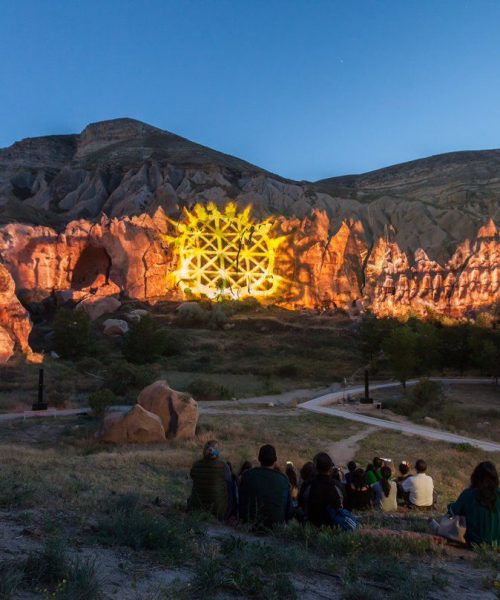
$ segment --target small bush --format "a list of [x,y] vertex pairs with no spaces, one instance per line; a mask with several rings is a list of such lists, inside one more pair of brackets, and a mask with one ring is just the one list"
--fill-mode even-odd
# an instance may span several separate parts
[[186,336],[177,331],[168,330],[163,330],[163,335],[162,356],[172,356],[181,354],[185,351],[186,347]]
[[163,352],[165,335],[163,329],[158,329],[158,325],[150,315],[146,315],[140,321],[131,324],[129,332],[125,335],[123,349],[122,351],[125,358],[132,363],[142,364],[154,362]]
[[23,573],[17,565],[6,563],[0,565],[0,597],[3,600],[9,600],[14,597],[20,586],[23,578]]
[[107,408],[117,403],[117,399],[115,395],[111,390],[107,389],[103,389],[90,394],[88,402],[89,406],[92,410],[93,414],[98,417],[102,417],[105,413]]
[[210,315],[209,311],[205,309],[197,302],[187,302],[182,304],[177,308],[176,315],[176,320],[179,325],[183,327],[202,327],[207,325]]
[[104,597],[102,590],[102,584],[98,576],[96,566],[96,559],[91,557],[83,558],[77,557],[70,562],[67,581],[62,591],[58,596],[62,600],[99,600]]
[[299,368],[293,363],[287,363],[277,367],[275,370],[276,375],[280,377],[287,378],[294,378],[298,376],[299,372]]
[[89,316],[82,310],[74,310],[62,309],[57,312],[53,325],[54,329],[54,350],[64,359],[75,359],[91,352],[93,345],[93,337],[92,324]]
[[32,496],[34,492],[33,488],[24,483],[19,474],[14,473],[12,474],[0,474],[0,507],[5,508],[18,508],[26,505],[29,500]]
[[135,391],[143,388],[150,384],[157,378],[155,372],[151,366],[142,366],[136,365],[123,361],[116,361],[111,365],[107,371],[104,386],[116,395],[122,396],[131,390]]
[[210,379],[200,378],[196,378],[188,386],[187,391],[197,400],[217,400],[230,399],[233,395],[232,391],[225,387],[224,385],[216,383]]
[[64,545],[60,539],[53,539],[47,541],[42,549],[30,553],[27,557],[24,566],[25,579],[32,584],[43,584],[54,585],[68,577],[69,569],[69,562],[64,549]]

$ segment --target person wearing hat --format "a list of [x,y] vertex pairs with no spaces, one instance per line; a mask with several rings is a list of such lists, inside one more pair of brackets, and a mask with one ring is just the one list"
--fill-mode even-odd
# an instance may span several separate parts
[[329,511],[332,509],[338,509],[342,507],[342,499],[336,484],[332,476],[334,464],[328,453],[322,452],[315,456],[314,461],[317,474],[310,486],[308,500],[308,518],[311,523],[317,526],[327,525],[331,525],[331,519]]
[[222,520],[228,515],[232,502],[231,494],[232,484],[232,478],[229,466],[219,458],[218,444],[216,440],[210,440],[205,445],[203,451],[203,458],[194,463],[190,472],[190,476],[193,482],[192,492],[188,502],[188,508],[195,510],[205,510]]
[[239,510],[240,518],[244,521],[255,522],[257,527],[267,529],[278,523],[284,523],[292,517],[292,506],[290,488],[290,484],[287,477],[277,469],[277,457],[275,448],[271,445],[265,445],[260,448],[258,458],[260,466],[246,471],[242,477],[239,492]]

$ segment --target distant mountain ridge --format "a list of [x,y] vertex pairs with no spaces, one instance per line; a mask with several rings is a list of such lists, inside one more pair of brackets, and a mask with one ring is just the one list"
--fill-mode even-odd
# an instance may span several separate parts
[[214,202],[220,206],[234,200],[240,206],[252,204],[256,214],[303,218],[314,210],[326,211],[336,232],[344,220],[361,222],[368,246],[389,231],[401,248],[407,252],[423,247],[432,258],[441,259],[449,257],[459,243],[474,236],[479,228],[492,217],[498,224],[500,213],[500,150],[450,153],[400,164],[364,174],[329,178],[314,182],[288,180],[238,158],[211,149],[139,121],[124,118],[90,124],[79,134],[28,138],[0,151],[0,223],[17,222],[51,225],[61,230],[67,222],[76,219],[98,220],[103,213],[112,217],[153,213],[160,207],[169,215],[174,216],[197,202]]

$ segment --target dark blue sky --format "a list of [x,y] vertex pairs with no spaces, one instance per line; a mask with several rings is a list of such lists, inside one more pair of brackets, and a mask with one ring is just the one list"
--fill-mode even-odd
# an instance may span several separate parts
[[396,0],[392,1],[236,0],[0,0],[0,146],[6,146],[23,137],[80,131],[89,122],[123,116],[136,118],[237,156],[290,178],[312,180],[335,175],[366,171],[391,164],[446,151],[500,147],[500,2],[496,0]]

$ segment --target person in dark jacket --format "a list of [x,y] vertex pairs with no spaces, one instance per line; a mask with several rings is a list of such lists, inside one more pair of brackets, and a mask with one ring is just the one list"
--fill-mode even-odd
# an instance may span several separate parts
[[301,523],[305,523],[307,520],[307,505],[310,486],[316,475],[316,470],[313,461],[309,461],[304,464],[300,470],[300,478],[301,482],[298,497],[298,507],[295,514],[295,518]]
[[328,454],[323,452],[316,455],[315,460],[315,465],[317,473],[309,488],[307,512],[309,522],[317,526],[328,525],[332,524],[330,515],[330,511],[334,509],[338,509],[342,507],[342,503],[340,494],[335,482],[332,478],[333,461]]
[[188,507],[193,510],[205,510],[222,520],[228,515],[233,503],[232,492],[233,480],[230,468],[226,462],[220,460],[219,455],[218,443],[214,440],[210,440],[204,445],[203,458],[195,462],[191,468],[190,475],[193,482],[192,492],[188,502]]
[[448,511],[451,515],[466,516],[466,529],[465,538],[468,544],[500,544],[500,496],[499,477],[495,465],[489,461],[485,461],[478,464],[471,475],[470,486],[461,493],[457,500],[448,506]]
[[355,472],[357,468],[357,465],[355,461],[349,461],[347,465],[347,469],[348,469],[347,473],[345,475],[345,481],[348,486],[352,481]]
[[352,475],[351,482],[347,486],[347,508],[350,510],[369,510],[372,506],[373,491],[366,481],[365,471],[361,468],[357,468]]
[[265,445],[260,448],[258,459],[261,466],[245,471],[242,476],[239,491],[239,510],[240,518],[244,521],[255,522],[257,527],[267,529],[278,523],[284,523],[292,517],[292,507],[290,485],[287,476],[276,469],[277,457],[275,448],[270,445]]

